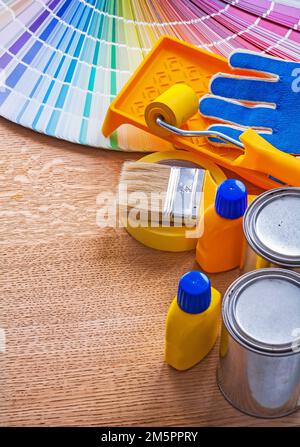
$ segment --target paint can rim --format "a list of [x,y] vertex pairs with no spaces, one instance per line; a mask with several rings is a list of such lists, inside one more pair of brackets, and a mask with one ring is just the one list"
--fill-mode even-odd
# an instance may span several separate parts
[[[293,268],[300,267],[300,253],[296,255],[289,255],[273,249],[258,236],[257,225],[258,219],[262,214],[266,207],[279,199],[295,198],[296,197],[300,200],[300,187],[282,187],[267,191],[259,196],[250,204],[245,213],[243,219],[243,227],[245,238],[250,246],[256,254],[277,265],[284,267]],[[287,236],[295,236],[296,232],[292,231]],[[267,231],[268,235],[273,234],[269,231]]]
[[[274,343],[264,340],[259,336],[256,337],[243,327],[237,305],[238,301],[247,288],[253,285],[260,280],[264,281],[269,280],[273,281],[277,279],[276,287],[278,287],[278,280],[299,288],[299,303],[300,301],[300,274],[296,272],[284,269],[276,268],[267,268],[252,271],[240,277],[232,283],[225,293],[222,304],[222,316],[223,322],[226,328],[235,341],[246,348],[262,355],[271,356],[287,356],[299,354],[300,350],[295,348],[292,339],[288,341],[280,343],[278,342]],[[262,307],[265,305],[264,300],[266,297],[262,295],[261,300]],[[244,316],[249,314],[243,308]],[[294,340],[298,347],[298,338]],[[259,315],[260,309],[257,309],[257,315]],[[253,311],[255,316],[256,309]]]

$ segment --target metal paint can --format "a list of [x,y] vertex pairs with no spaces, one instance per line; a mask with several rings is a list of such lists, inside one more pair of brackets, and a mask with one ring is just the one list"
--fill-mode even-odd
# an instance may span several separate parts
[[220,349],[220,355],[217,373],[217,381],[221,391],[227,400],[235,407],[243,412],[253,416],[266,418],[279,417],[289,414],[296,410],[300,403],[300,274],[289,270],[272,268],[268,268],[250,272],[238,278],[229,288],[225,294],[222,305],[222,316],[223,322]]
[[267,191],[260,195],[251,203],[246,212],[243,219],[243,226],[245,238],[241,266],[241,274],[260,268],[273,267],[278,267],[291,269],[300,272],[300,188],[294,187],[283,187]]

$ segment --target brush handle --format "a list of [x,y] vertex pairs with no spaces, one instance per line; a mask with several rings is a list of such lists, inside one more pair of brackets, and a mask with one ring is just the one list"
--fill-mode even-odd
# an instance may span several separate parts
[[274,177],[291,186],[300,186],[300,160],[294,156],[283,152],[279,150],[269,143],[252,129],[249,129],[241,135],[240,139],[244,145],[245,149],[244,154],[238,157],[234,162],[234,165],[258,171]]

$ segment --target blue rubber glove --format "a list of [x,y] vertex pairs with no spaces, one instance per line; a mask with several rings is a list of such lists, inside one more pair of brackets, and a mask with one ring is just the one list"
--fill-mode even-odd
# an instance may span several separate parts
[[[286,61],[252,52],[237,51],[232,54],[229,60],[230,67],[235,68],[253,70],[254,77],[246,77],[219,73],[212,78],[210,87],[212,95],[208,95],[202,98],[199,105],[199,110],[202,115],[219,120],[228,124],[213,125],[208,128],[222,132],[236,139],[246,128],[251,127],[258,131],[260,135],[277,148],[287,153],[300,154],[300,63]],[[262,80],[255,76],[255,72],[272,75],[269,79]],[[252,101],[251,105],[243,105],[240,101]],[[223,143],[212,137],[211,141],[221,144]]]

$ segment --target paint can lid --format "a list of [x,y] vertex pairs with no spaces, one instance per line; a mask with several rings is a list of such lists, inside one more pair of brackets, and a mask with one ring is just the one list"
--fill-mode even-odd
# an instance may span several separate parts
[[180,308],[185,312],[195,314],[204,312],[210,305],[211,301],[211,286],[209,278],[205,274],[198,271],[190,271],[183,275],[179,281],[177,297],[177,302]]
[[300,266],[300,188],[292,187],[285,187],[271,190],[264,193],[257,197],[248,208],[244,216],[243,223],[245,236],[249,244],[253,249],[257,253],[272,263],[286,267],[296,267]]
[[244,215],[245,211],[247,207],[247,198],[248,198],[246,186],[241,181],[234,179],[227,179],[220,184],[217,190],[215,204],[215,209],[218,214],[222,217],[228,219],[235,219],[239,218]]
[[268,353],[270,355],[282,355],[299,351],[300,345],[300,274],[284,269],[269,268],[252,271],[238,278],[229,288],[225,294],[222,306],[222,312],[223,320],[228,330],[238,342],[256,351]]

